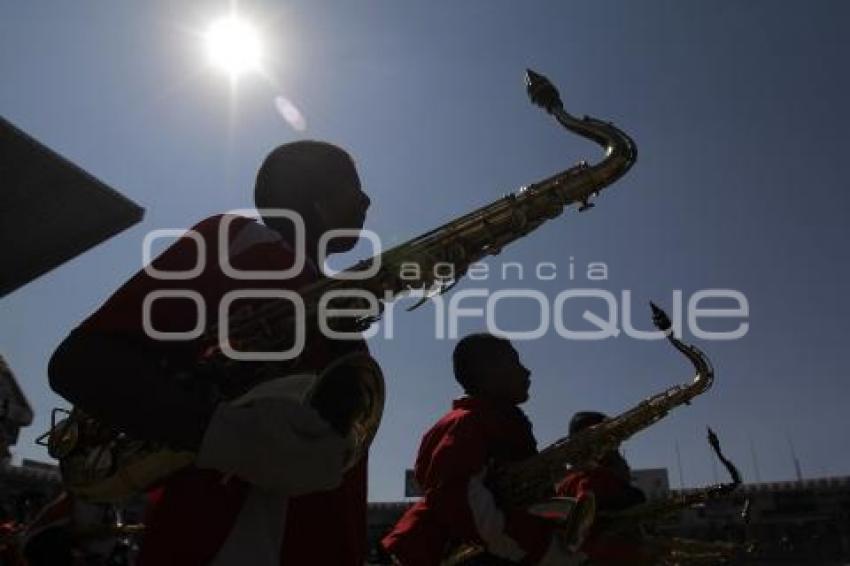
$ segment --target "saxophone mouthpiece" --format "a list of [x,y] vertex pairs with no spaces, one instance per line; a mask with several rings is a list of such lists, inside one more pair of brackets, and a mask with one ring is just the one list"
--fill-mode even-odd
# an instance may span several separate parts
[[526,69],[526,86],[528,95],[532,102],[550,112],[557,108],[563,109],[563,105],[558,91],[548,78],[529,69]]
[[714,431],[709,427],[707,427],[707,436],[710,446],[716,450],[719,450],[719,439]]
[[650,305],[652,312],[653,322],[658,329],[664,332],[670,331],[672,324],[667,314],[660,308],[651,301],[650,300]]

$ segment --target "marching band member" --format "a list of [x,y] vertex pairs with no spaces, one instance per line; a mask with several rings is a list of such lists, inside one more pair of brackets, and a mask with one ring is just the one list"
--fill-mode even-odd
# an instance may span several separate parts
[[454,401],[451,409],[423,436],[415,466],[415,477],[424,491],[424,497],[411,507],[382,541],[384,547],[402,566],[432,566],[440,564],[449,543],[474,542],[485,546],[489,555],[478,559],[483,563],[568,564],[572,560],[550,522],[519,509],[500,509],[483,481],[488,465],[522,460],[536,453],[537,449],[530,422],[518,405],[528,400],[530,371],[522,365],[517,352],[508,340],[488,334],[472,334],[459,341],[453,353],[454,375],[467,395]]
[[[567,497],[583,497],[592,492],[595,499],[597,511],[601,512],[622,510],[645,502],[646,498],[643,492],[631,484],[631,471],[628,464],[619,452],[612,450],[605,455],[594,468],[569,471],[557,487],[557,495]],[[581,549],[589,558],[592,564],[647,564],[654,563],[648,549],[642,542],[642,535],[638,527],[629,531],[609,534],[604,532],[604,519],[598,519],[585,539]],[[575,413],[569,424],[569,434],[573,435],[589,427],[602,422],[607,418],[603,413],[588,411]]]
[[[207,321],[217,321],[220,299],[230,290],[263,289],[298,289],[319,279],[316,244],[328,229],[361,230],[370,201],[363,192],[353,160],[344,150],[324,142],[304,141],[282,145],[268,155],[257,175],[255,201],[258,210],[285,209],[298,213],[305,222],[306,257],[304,267],[290,279],[237,279],[226,273],[219,258],[222,253],[234,268],[245,271],[280,271],[292,267],[299,258],[291,222],[265,214],[262,223],[240,216],[214,216],[201,222],[151,263],[161,272],[188,272],[201,263],[201,273],[189,279],[169,280],[154,277],[144,269],[135,275],[60,345],[48,366],[52,389],[89,414],[138,439],[160,442],[172,448],[197,452],[196,465],[173,474],[152,495],[139,562],[141,566],[205,566],[302,564],[363,565],[366,548],[366,457],[343,474],[343,462],[352,447],[318,412],[279,395],[268,381],[252,391],[250,402],[219,402],[202,374],[183,380],[173,379],[177,372],[193,374],[200,344],[157,340],[143,329],[143,302],[153,290],[186,288],[202,296]],[[198,314],[191,300],[158,300],[151,309],[152,326],[159,332],[179,332],[194,328]],[[332,342],[320,335],[309,339],[296,371],[317,373],[349,349],[366,349],[362,342]],[[351,250],[357,238],[332,238],[328,253]],[[218,241],[224,220],[230,222],[223,242]]]

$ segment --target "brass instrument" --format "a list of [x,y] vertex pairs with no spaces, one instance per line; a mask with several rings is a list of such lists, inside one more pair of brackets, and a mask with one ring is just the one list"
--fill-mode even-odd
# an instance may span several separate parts
[[714,382],[714,373],[710,362],[703,352],[693,345],[685,344],[673,335],[670,321],[666,314],[654,304],[650,302],[656,327],[667,333],[667,339],[673,346],[690,360],[697,372],[691,383],[674,386],[641,402],[630,410],[553,443],[531,458],[506,466],[497,472],[492,481],[496,496],[502,505],[508,507],[524,507],[543,500],[551,496],[554,485],[563,478],[567,465],[578,467],[591,466],[609,451],[616,449],[622,442],[666,416],[671,409],[683,404],[689,404],[692,399],[708,390]]
[[[609,123],[587,117],[578,119],[565,111],[558,92],[546,78],[528,69],[526,77],[527,90],[532,102],[548,111],[565,128],[605,147],[606,157],[594,166],[583,162],[368,259],[331,278],[326,278],[299,290],[305,306],[307,335],[317,331],[316,315],[322,299],[332,292],[361,292],[360,300],[337,299],[333,304],[362,305],[362,292],[370,295],[380,304],[411,293],[422,292],[422,298],[412,309],[428,300],[430,292],[446,292],[462,277],[473,262],[498,253],[506,245],[528,234],[546,221],[560,215],[566,207],[577,203],[580,211],[591,207],[590,198],[626,173],[638,156],[634,142],[623,132]],[[67,418],[55,423],[48,435],[49,453],[59,460],[67,487],[80,497],[96,501],[115,501],[143,489],[172,472],[191,463],[195,455],[189,452],[176,452],[156,443],[136,441],[76,409]],[[224,354],[222,344],[237,346],[240,351],[267,352],[291,345],[295,318],[291,301],[278,300],[236,309],[227,319],[227,324],[208,328],[201,340],[208,346],[200,365],[206,366],[206,374],[220,377],[216,383],[224,398],[235,398],[259,382],[286,374],[295,363],[244,363]],[[379,424],[384,399],[383,384],[378,366],[358,369],[364,405],[353,428],[361,453],[366,450]],[[350,330],[362,330],[381,316],[379,310],[343,325]],[[404,267],[413,263],[419,267],[416,277],[404,276]],[[453,277],[442,277],[437,264],[450,264]],[[375,267],[373,274],[355,279],[346,277]]]
[[722,564],[735,558],[752,553],[752,548],[747,545],[723,541],[707,541],[678,537],[666,537],[644,536],[643,540],[647,547],[651,549],[659,564],[669,566],[688,564],[692,565],[701,564],[713,565]]
[[[733,494],[742,483],[741,476],[734,464],[723,455],[716,435],[709,427],[708,432],[709,444],[730,475],[730,481],[696,489],[691,489],[669,497],[650,501],[620,511],[599,513],[600,527],[605,534],[637,528],[641,530],[649,524],[666,516],[694,506],[725,498]],[[756,548],[753,544],[744,542],[708,541],[678,537],[651,535],[643,532],[641,538],[646,547],[664,564],[695,564],[703,562],[713,564],[725,559],[752,554]],[[749,522],[749,508],[750,500],[746,500],[741,516],[745,524]]]
[[[351,267],[342,273],[344,277],[324,279],[299,291],[306,305],[307,319],[328,292],[365,291],[382,303],[403,295],[422,293],[421,299],[411,310],[427,301],[429,292],[446,293],[461,279],[471,264],[487,256],[499,254],[506,245],[523,237],[548,220],[557,217],[570,205],[577,204],[579,212],[592,208],[591,198],[626,173],[637,160],[637,148],[629,136],[611,124],[589,117],[578,119],[565,111],[559,93],[548,79],[528,69],[526,79],[527,91],[531,101],[553,115],[564,128],[604,146],[605,158],[593,166],[584,162],[511,194]],[[260,309],[236,312],[229,320],[227,337],[209,336],[211,342],[219,342],[222,338],[237,342],[242,346],[265,350],[285,344],[292,322],[291,304],[287,301],[270,302]],[[363,278],[349,279],[350,274],[376,268],[376,274]],[[377,312],[358,321],[361,328],[378,319],[381,313]],[[444,276],[439,265],[451,266],[451,277]],[[406,273],[405,266],[418,265],[414,273]]]
[[[488,481],[500,506],[506,509],[517,508],[526,508],[552,498],[555,485],[563,479],[568,466],[579,468],[593,467],[606,453],[617,449],[622,442],[666,416],[671,409],[683,404],[689,404],[692,399],[708,390],[714,382],[714,373],[710,362],[703,352],[694,346],[685,344],[673,335],[671,322],[665,312],[650,302],[655,326],[667,334],[667,340],[693,363],[696,373],[691,383],[674,386],[645,400],[626,412],[556,441],[537,454],[520,462],[508,464],[494,470]],[[442,564],[459,564],[458,556],[467,559],[486,551],[481,545],[465,543],[450,552]]]
[[[188,451],[175,451],[159,443],[133,439],[75,408],[66,417],[56,422],[56,409],[52,427],[46,436],[49,453],[59,460],[66,489],[82,500],[92,502],[118,502],[147,489],[173,472],[192,464],[196,454]],[[367,450],[379,426],[385,398],[383,374],[376,361],[366,354],[351,353],[334,361],[318,374],[300,373],[287,375],[288,395],[295,400],[312,407],[341,435],[351,439],[353,447],[345,465],[347,469],[354,465]]]
[[599,518],[604,521],[606,531],[615,531],[625,528],[630,528],[660,519],[667,515],[698,505],[725,498],[732,494],[742,483],[741,476],[734,464],[723,455],[716,434],[708,427],[708,440],[711,447],[729,473],[731,481],[700,488],[687,490],[672,496],[646,502],[620,511],[603,513],[599,513]]

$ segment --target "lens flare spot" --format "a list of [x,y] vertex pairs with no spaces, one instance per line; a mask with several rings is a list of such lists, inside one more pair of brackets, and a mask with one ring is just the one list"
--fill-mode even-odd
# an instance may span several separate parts
[[306,130],[306,120],[302,114],[295,105],[286,98],[282,96],[277,96],[274,101],[277,111],[288,124],[295,130],[300,132]]

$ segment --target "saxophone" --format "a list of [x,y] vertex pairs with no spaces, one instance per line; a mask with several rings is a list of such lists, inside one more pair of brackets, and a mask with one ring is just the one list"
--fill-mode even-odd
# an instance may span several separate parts
[[[730,481],[699,488],[686,490],[672,496],[650,501],[620,511],[597,513],[597,521],[603,535],[625,531],[641,530],[641,543],[648,549],[664,564],[698,563],[702,561],[712,564],[735,557],[753,556],[755,545],[750,541],[739,542],[711,541],[649,534],[643,531],[643,527],[667,516],[691,507],[726,498],[733,494],[743,482],[735,465],[723,455],[716,434],[708,427],[708,441],[714,453],[718,457],[730,476]],[[745,525],[749,523],[750,500],[746,499],[740,516]]]
[[[565,111],[557,89],[547,78],[528,69],[526,77],[527,92],[532,102],[543,108],[568,130],[602,145],[606,153],[604,160],[592,166],[584,162],[517,191],[351,267],[335,278],[326,278],[299,290],[306,306],[306,320],[310,319],[321,299],[329,293],[367,293],[382,303],[406,295],[421,295],[420,301],[407,310],[412,310],[425,303],[432,293],[443,294],[459,282],[471,264],[491,255],[497,255],[507,245],[525,236],[545,222],[562,214],[567,206],[576,204],[580,212],[594,207],[590,199],[625,174],[637,160],[637,149],[631,138],[612,124],[588,117],[578,119]],[[212,328],[211,342],[233,341],[262,350],[284,345],[292,327],[292,311],[288,300],[278,303],[270,302],[260,311],[247,306],[230,317],[227,336],[214,336],[218,329]],[[352,322],[351,326],[363,329],[381,317],[379,311]],[[350,277],[355,272],[374,271],[369,277]],[[404,268],[415,264],[418,268],[411,274]],[[441,273],[440,266],[448,267],[449,277]],[[363,305],[356,298],[352,305]]]
[[646,502],[620,511],[597,514],[599,518],[604,519],[605,531],[614,531],[631,528],[635,526],[654,521],[669,515],[696,505],[703,504],[728,497],[743,483],[739,472],[735,465],[724,456],[721,450],[718,437],[711,428],[708,428],[708,441],[714,453],[718,457],[730,476],[730,481],[681,492],[672,496]]
[[[532,102],[546,110],[566,129],[603,146],[606,156],[593,166],[583,162],[517,191],[353,266],[334,277],[325,278],[298,291],[303,300],[308,334],[317,331],[315,317],[324,298],[335,293],[334,308],[362,306],[363,294],[376,298],[378,311],[350,319],[340,327],[352,331],[362,330],[380,318],[380,306],[401,296],[421,293],[421,300],[408,311],[426,302],[433,293],[445,293],[461,279],[471,264],[487,256],[497,254],[508,244],[523,237],[576,203],[580,212],[593,207],[590,198],[625,174],[637,159],[637,148],[630,137],[614,125],[590,117],[578,118],[565,111],[558,91],[547,78],[528,69],[526,76],[527,92]],[[174,451],[160,444],[135,440],[75,408],[64,418],[55,418],[45,442],[51,455],[59,461],[67,488],[78,496],[91,501],[117,501],[146,488],[176,470],[192,464],[194,453]],[[241,362],[223,352],[223,345],[237,345],[240,351],[267,352],[291,343],[296,316],[291,301],[280,300],[245,306],[229,314],[226,325],[213,325],[200,338],[207,346],[198,365],[215,378],[222,399],[233,399],[260,382],[291,372],[298,362]],[[357,411],[342,433],[354,435],[357,455],[365,453],[379,425],[384,401],[383,380],[378,366],[361,357],[348,360],[343,368],[356,374],[360,392]],[[324,399],[333,399],[335,395],[316,392],[345,387],[339,379],[329,379],[327,370],[306,386],[300,398],[323,414],[335,411],[333,406],[316,406]],[[420,268],[412,278],[403,271],[413,262]],[[452,277],[442,277],[438,265],[450,265]]]
[[567,465],[578,467],[592,466],[609,451],[615,450],[622,442],[666,416],[670,410],[683,404],[689,404],[692,399],[708,390],[713,385],[714,375],[713,368],[704,353],[695,346],[686,344],[674,336],[671,323],[666,313],[654,304],[650,303],[653,314],[653,322],[659,330],[666,332],[668,341],[692,363],[696,371],[692,382],[674,386],[641,402],[630,410],[575,434],[556,441],[536,455],[517,463],[507,465],[496,471],[491,484],[500,503],[507,508],[528,506],[551,497],[554,485],[563,477]]

